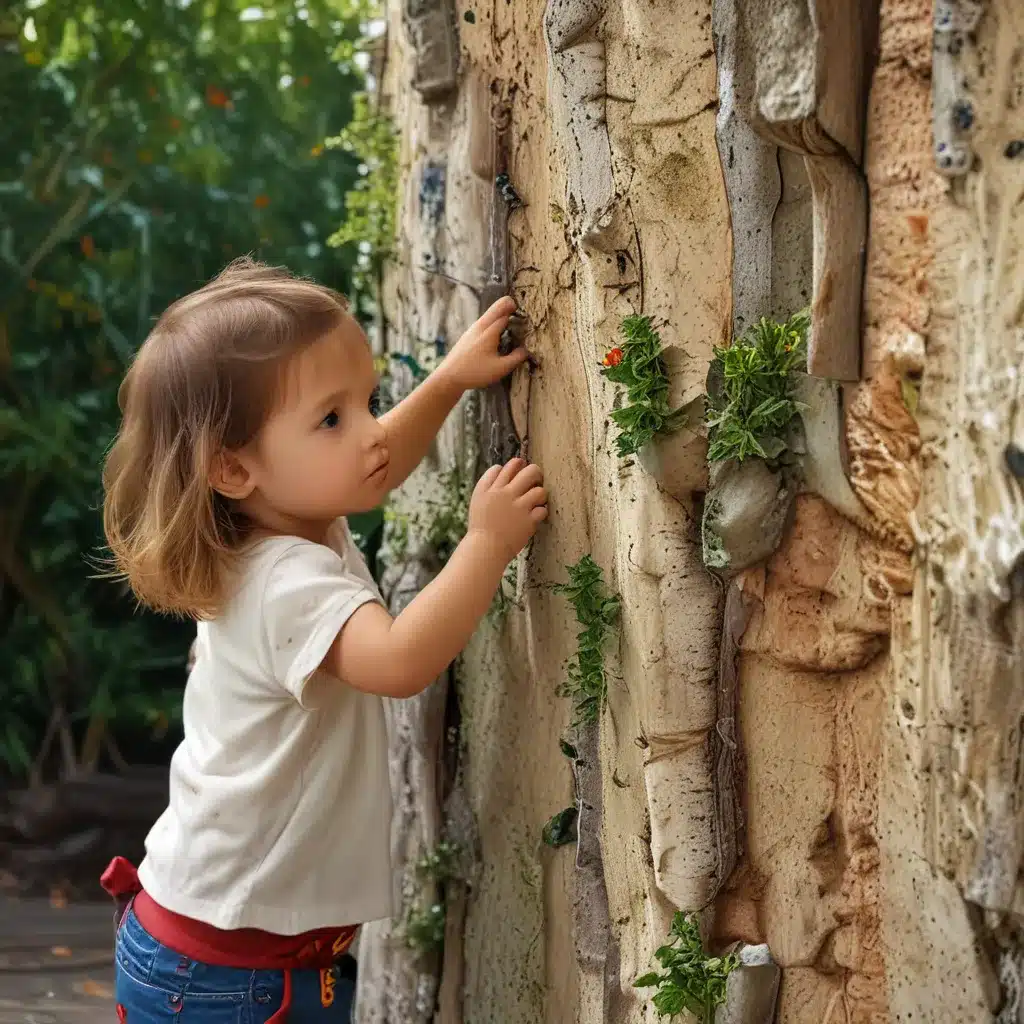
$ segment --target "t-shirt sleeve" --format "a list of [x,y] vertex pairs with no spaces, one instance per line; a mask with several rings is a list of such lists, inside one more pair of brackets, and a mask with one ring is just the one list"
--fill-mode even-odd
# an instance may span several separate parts
[[348,572],[341,557],[326,546],[309,543],[297,543],[280,555],[269,570],[262,598],[262,618],[269,670],[274,680],[302,705],[308,706],[303,697],[306,685],[327,654],[334,640],[351,615],[365,603],[380,600],[379,595],[362,580]]

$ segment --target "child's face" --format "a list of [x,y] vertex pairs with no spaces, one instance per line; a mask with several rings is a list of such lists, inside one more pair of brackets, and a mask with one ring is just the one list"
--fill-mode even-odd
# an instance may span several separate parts
[[287,369],[281,400],[243,456],[254,489],[244,503],[258,523],[274,529],[289,531],[318,529],[339,516],[371,509],[380,504],[386,492],[389,458],[384,430],[370,411],[371,396],[378,382],[367,339],[354,319],[348,316],[336,330],[299,353]]

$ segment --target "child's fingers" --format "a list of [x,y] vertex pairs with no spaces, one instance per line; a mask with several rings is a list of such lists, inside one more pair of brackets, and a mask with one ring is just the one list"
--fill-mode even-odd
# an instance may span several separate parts
[[517,457],[510,460],[501,468],[495,483],[496,485],[501,486],[507,485],[527,464],[524,459]]
[[516,310],[516,302],[509,296],[504,296],[491,305],[475,323],[480,330],[485,330],[503,318],[508,319]]
[[537,507],[546,505],[547,501],[547,494],[546,489],[542,486],[535,486],[524,494],[520,501],[531,509]]
[[494,483],[498,476],[502,471],[504,467],[500,464],[496,464],[491,466],[483,473],[476,486],[476,489],[481,491],[490,488]]
[[503,376],[510,373],[523,363],[527,361],[530,357],[529,353],[524,346],[519,346],[506,355],[500,357],[503,372]]
[[548,509],[547,505],[540,505],[533,508],[530,512],[530,517],[534,523],[539,523],[545,520],[548,515]]
[[534,464],[524,466],[514,477],[509,484],[510,491],[518,497],[527,493],[530,489],[540,485],[543,480],[543,472],[540,467]]

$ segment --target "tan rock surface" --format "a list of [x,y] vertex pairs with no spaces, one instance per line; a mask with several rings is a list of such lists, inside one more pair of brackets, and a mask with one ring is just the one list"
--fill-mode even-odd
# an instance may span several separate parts
[[[638,1024],[655,1018],[631,980],[648,969],[676,910],[699,911],[710,944],[766,942],[783,971],[775,1018],[787,1024],[989,1021],[1024,973],[1019,937],[1019,721],[1024,690],[1011,646],[1017,620],[1008,613],[1009,571],[1023,544],[1019,486],[1002,468],[1006,442],[1024,443],[1015,407],[1021,348],[1024,160],[1005,156],[1024,132],[1020,54],[1024,20],[1012,0],[991,0],[961,62],[978,130],[949,137],[981,160],[973,171],[936,173],[932,105],[933,15],[931,0],[881,0],[877,57],[865,110],[828,85],[797,84],[810,105],[795,121],[764,90],[784,72],[785,32],[751,42],[742,7],[725,0],[522,0],[478,7],[461,0],[454,12],[461,63],[454,90],[422,97],[409,83],[422,78],[397,6],[392,4],[385,93],[403,133],[404,188],[398,256],[388,278],[389,337],[398,348],[457,334],[474,319],[489,276],[505,274],[524,313],[540,367],[513,380],[510,414],[530,456],[546,469],[552,517],[518,565],[518,603],[480,629],[459,665],[459,791],[468,801],[475,865],[452,896],[436,1020],[441,1024]],[[845,417],[845,444],[797,498],[788,531],[768,561],[728,581],[711,576],[701,563],[702,436],[692,427],[636,460],[619,460],[613,448],[615,388],[598,371],[625,314],[650,313],[660,325],[675,405],[701,396],[713,348],[762,314],[784,319],[814,298],[818,366],[833,362],[848,383],[831,393]],[[580,740],[581,844],[550,850],[539,841],[543,822],[574,801],[573,767],[558,748],[571,712],[557,691],[578,630],[567,601],[548,587],[587,552],[622,599],[621,623],[606,656],[610,692],[599,730]],[[399,501],[416,508],[439,466],[487,459],[491,437],[479,418],[493,397],[466,402],[442,436],[436,457]],[[367,987],[387,968],[409,988],[408,958],[387,945],[386,930],[361,953]],[[861,206],[835,198],[841,176],[871,204],[862,298],[857,293]],[[445,166],[446,200],[439,218],[420,206],[419,185],[425,166]],[[491,182],[504,169],[526,204],[508,215],[508,257]],[[357,1019],[410,1024],[364,1001]],[[826,309],[833,271],[854,290]],[[949,124],[942,85],[937,92],[938,141]],[[848,55],[848,88],[857,93],[859,51]],[[793,14],[792,0],[763,0],[782,20]],[[834,352],[825,326],[844,309]],[[869,4],[857,32],[871,50]],[[799,60],[820,59],[799,39]],[[861,329],[847,322],[862,304]]]

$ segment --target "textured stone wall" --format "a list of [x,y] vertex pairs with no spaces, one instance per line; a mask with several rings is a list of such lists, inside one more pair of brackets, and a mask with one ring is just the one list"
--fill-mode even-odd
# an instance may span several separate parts
[[[407,869],[444,834],[464,847],[459,879],[448,884],[444,956],[416,957],[388,924],[363,934],[358,1020],[399,1024],[623,1024],[656,1019],[632,980],[649,968],[676,909],[698,912],[709,947],[766,943],[783,975],[760,1010],[736,996],[722,1020],[812,1024],[1018,1020],[1021,699],[1017,605],[1024,439],[1017,410],[1024,296],[1021,248],[1024,187],[1024,10],[1013,0],[881,0],[880,4],[798,0],[519,0],[491,5],[391,0],[383,95],[402,130],[403,190],[398,244],[384,299],[390,349],[433,358],[504,288],[515,294],[537,365],[462,405],[395,508],[422,514],[452,464],[471,472],[519,447],[546,469],[552,517],[517,565],[508,607],[482,625],[457,669],[457,683],[391,712],[396,856]],[[762,315],[782,320],[809,304],[812,318],[804,472],[791,494],[780,540],[744,571],[710,574],[701,559],[701,516],[708,480],[703,429],[691,425],[633,459],[621,460],[612,446],[614,389],[598,371],[625,314],[653,315],[665,341],[674,405],[701,396],[713,351]],[[587,552],[622,598],[621,623],[607,657],[610,696],[599,726],[574,734],[576,765],[560,752],[571,709],[556,692],[575,647],[576,620],[554,584]],[[402,554],[384,550],[396,602],[438,567],[416,532]],[[550,849],[539,840],[545,820],[579,798],[579,845]],[[505,174],[522,202],[510,204],[494,180]]]

